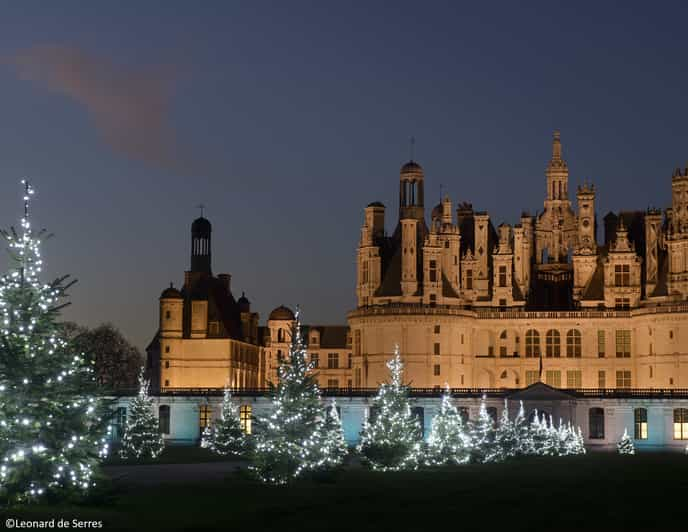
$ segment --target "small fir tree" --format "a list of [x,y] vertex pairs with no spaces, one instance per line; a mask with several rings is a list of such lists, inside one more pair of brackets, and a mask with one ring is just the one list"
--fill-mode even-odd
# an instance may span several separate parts
[[332,399],[324,414],[324,422],[321,428],[321,440],[322,444],[318,456],[319,459],[311,466],[315,469],[330,468],[336,468],[342,464],[348,452],[348,447],[345,440],[342,424],[337,410],[336,401]]
[[158,457],[164,448],[164,441],[159,429],[159,422],[154,412],[154,406],[152,400],[148,394],[149,384],[144,375],[144,369],[141,368],[139,376],[139,391],[136,397],[130,402],[124,432],[121,443],[120,456],[124,458],[144,459],[149,458],[154,459]]
[[585,442],[582,433],[580,426],[577,427],[576,440],[576,454],[586,454]]
[[239,410],[232,400],[229,388],[225,388],[222,402],[220,418],[204,430],[201,446],[207,448],[214,453],[223,456],[231,455],[234,456],[241,456],[246,452],[248,441],[244,432],[242,429],[239,414]]
[[492,462],[499,459],[499,455],[495,443],[495,432],[494,421],[487,411],[486,404],[486,399],[484,395],[481,400],[478,419],[472,422],[469,433],[471,442],[471,462],[482,463]]
[[544,441],[544,445],[542,454],[546,456],[559,456],[560,446],[559,433],[554,424],[551,414],[548,419],[543,416],[543,422],[545,423],[546,431],[546,435]]
[[617,444],[617,448],[618,454],[625,455],[635,455],[635,449],[633,441],[630,437],[626,427],[622,437]]
[[547,425],[545,416],[538,413],[537,410],[534,410],[533,417],[530,427],[530,434],[532,441],[532,455],[545,455],[547,452],[547,448],[549,436],[549,431]]
[[507,399],[504,399],[504,406],[500,420],[495,433],[495,441],[496,451],[498,454],[497,459],[501,461],[511,458],[517,455],[519,451],[519,438],[517,433],[515,424],[509,418],[508,404]]
[[259,418],[257,424],[256,444],[252,456],[251,470],[264,482],[275,484],[285,484],[309,470],[314,469],[321,460],[319,453],[322,434],[321,394],[312,370],[312,363],[308,363],[306,349],[301,333],[300,314],[297,309],[288,356],[280,361],[278,372],[279,382],[273,394],[271,411],[268,416]]
[[364,423],[358,450],[363,456],[365,461],[373,470],[388,471],[417,468],[421,452],[421,431],[418,421],[411,411],[408,395],[408,387],[402,384],[402,376],[403,366],[397,345],[394,356],[387,364],[391,374],[391,382],[381,384],[372,404],[377,414],[373,420],[367,419]]
[[94,486],[100,459],[107,455],[108,416],[103,409],[107,406],[98,398],[93,366],[86,363],[86,357],[66,340],[63,327],[57,322],[68,289],[74,282],[66,282],[67,275],[47,284],[40,279],[43,266],[40,247],[45,231],[33,232],[29,209],[34,190],[24,180],[24,213],[19,230],[0,231],[8,246],[9,256],[9,272],[0,277],[0,483],[0,504],[20,503],[45,497],[80,496]]
[[516,448],[516,456],[525,456],[534,454],[534,444],[532,438],[530,429],[525,414],[524,406],[522,401],[520,401],[519,410],[514,421],[514,431],[517,439]]
[[427,443],[426,460],[427,465],[437,466],[449,464],[463,464],[469,461],[470,455],[470,440],[464,429],[462,418],[457,408],[452,404],[450,390],[447,384],[443,395],[439,413],[433,418]]

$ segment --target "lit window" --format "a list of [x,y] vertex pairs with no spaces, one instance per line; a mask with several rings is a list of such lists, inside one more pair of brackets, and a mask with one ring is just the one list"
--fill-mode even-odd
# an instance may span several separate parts
[[526,333],[526,357],[540,357],[540,338],[539,333],[535,330],[530,329]]
[[548,358],[555,357],[560,357],[560,333],[556,330],[549,330],[546,334],[546,355]]
[[328,368],[331,369],[338,369],[339,365],[339,354],[337,353],[328,353]]
[[581,358],[581,335],[580,331],[576,330],[568,330],[566,339],[567,343],[566,350],[568,358]]
[[240,425],[245,434],[252,434],[252,409],[251,405],[241,405],[239,410],[240,418]]
[[684,440],[688,439],[688,409],[684,408],[674,409],[674,439],[680,440]]
[[628,298],[615,298],[615,308],[619,310],[626,310],[630,309],[630,299]]
[[631,330],[616,330],[616,358],[630,358],[631,348]]
[[647,409],[643,408],[636,408],[634,411],[634,438],[637,440],[643,440],[648,438],[648,428],[647,413]]
[[211,424],[212,416],[212,408],[208,405],[200,405],[199,410],[199,424],[201,431],[202,431]]

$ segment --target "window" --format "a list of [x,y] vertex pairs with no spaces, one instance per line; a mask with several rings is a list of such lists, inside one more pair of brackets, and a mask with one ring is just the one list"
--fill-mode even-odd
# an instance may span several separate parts
[[615,286],[624,287],[630,286],[630,264],[624,264],[622,265],[615,265],[614,269],[615,281]]
[[165,388],[170,386],[170,382],[169,379],[166,379],[164,383]]
[[430,302],[430,306],[434,307],[436,304],[436,298],[437,298],[436,294],[430,294],[429,301]]
[[440,325],[435,325],[434,328],[434,334],[440,334]]
[[460,336],[460,344],[463,345],[464,343],[464,337],[463,332]]
[[546,384],[553,387],[561,387],[561,372],[558,370],[546,370]]
[[643,408],[636,408],[634,411],[634,439],[639,440],[643,440],[648,438],[648,430],[647,413],[647,409]]
[[327,388],[339,388],[339,383],[338,379],[328,379],[327,384]]
[[494,348],[493,346],[489,346],[488,349],[488,357],[493,357],[494,355]]
[[473,273],[472,269],[467,269],[466,272],[466,284],[465,288],[468,290],[472,290],[473,288]]
[[165,313],[165,317],[167,320],[171,319],[171,313],[168,309]]
[[530,386],[530,385],[535,383],[538,382],[539,378],[539,371],[535,370],[526,370],[525,375],[526,383],[525,381],[526,386]]
[[440,376],[440,366],[439,364],[435,364],[434,367],[434,376]]
[[526,357],[540,357],[540,338],[539,333],[535,330],[530,329],[526,333],[525,339],[526,345]]
[[599,358],[604,358],[606,353],[606,336],[604,330],[598,330],[597,333],[598,355]]
[[165,347],[165,353],[170,353],[170,347],[171,346],[167,345]]
[[429,278],[430,282],[437,282],[437,264],[435,260],[430,260],[429,263]]
[[464,376],[462,373],[460,376],[460,382],[463,387],[464,384]]
[[631,370],[620,370],[616,372],[616,388],[631,388]]
[[199,406],[199,426],[202,431],[211,424],[212,418],[212,408],[208,405],[204,404]]
[[434,343],[433,350],[434,354],[436,355],[440,355],[440,343]]
[[355,382],[355,387],[360,388],[362,384],[361,377],[361,368],[355,368],[354,376]]
[[582,375],[581,370],[567,370],[567,388],[572,389],[577,389],[582,388]]
[[166,405],[161,405],[158,410],[159,424],[159,429],[162,434],[170,434],[170,406]]
[[337,353],[328,353],[328,369],[338,369],[339,365],[339,354]]
[[368,282],[368,276],[369,272],[368,261],[364,261],[362,264],[361,281],[362,284],[367,284]]
[[347,358],[347,368],[350,369],[352,368],[352,353],[348,353]]
[[114,421],[114,434],[116,438],[122,438],[126,424],[126,415],[127,411],[126,407],[118,407],[115,412]]
[[318,337],[317,335],[313,335],[312,337],[311,335],[311,344],[317,345],[319,343],[318,341]]
[[615,298],[615,309],[622,310],[626,310],[630,309],[630,299],[628,298]]
[[319,368],[319,354],[317,353],[311,353],[310,358],[312,366],[315,370],[315,368]]
[[507,346],[505,345],[501,345],[500,348],[500,357],[507,357]]
[[602,389],[606,388],[606,372],[603,370],[599,370],[598,373],[598,388]]
[[630,358],[631,346],[631,330],[616,330],[616,358]]
[[218,336],[219,334],[219,322],[217,321],[210,321],[209,324],[209,335],[214,336]]
[[569,358],[581,358],[581,335],[580,331],[576,330],[568,330],[566,338],[566,356]]
[[684,440],[688,439],[688,409],[684,408],[674,409],[674,439],[680,440]]
[[165,361],[165,367],[167,370],[170,366],[170,365],[169,361]]
[[546,355],[548,358],[555,357],[560,357],[560,333],[556,330],[549,330],[546,334]]
[[354,333],[354,354],[358,357],[361,353],[361,331],[359,330],[355,330]]
[[589,439],[604,439],[604,434],[605,430],[604,423],[604,408],[595,407],[589,409]]
[[351,389],[353,385],[352,380],[353,379],[348,379],[347,382],[347,386],[350,390]]
[[284,333],[283,329],[279,329],[278,332],[277,341],[280,342],[284,342]]
[[506,287],[507,285],[507,273],[506,266],[499,266],[499,272],[498,277],[499,287]]
[[239,410],[240,418],[240,425],[245,434],[252,434],[252,409],[251,405],[241,405]]

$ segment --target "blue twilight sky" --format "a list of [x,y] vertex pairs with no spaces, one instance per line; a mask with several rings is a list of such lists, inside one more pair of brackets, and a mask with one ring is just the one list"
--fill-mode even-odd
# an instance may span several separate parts
[[378,199],[388,205],[387,228],[392,231],[397,215],[398,169],[408,157],[410,136],[416,137],[416,159],[425,167],[427,206],[436,203],[442,183],[454,201],[471,201],[477,209],[488,210],[494,223],[517,223],[520,211],[542,209],[552,130],[559,128],[571,174],[570,191],[586,177],[598,187],[598,216],[612,210],[669,206],[671,169],[688,161],[688,68],[687,10],[681,3],[527,2],[172,2],[2,2],[0,6],[0,226],[14,224],[20,213],[19,179],[28,175],[37,187],[36,221],[57,234],[44,250],[50,274],[70,273],[79,279],[66,316],[89,326],[110,320],[142,347],[156,331],[158,294],[172,280],[179,286],[189,262],[189,226],[202,202],[213,225],[214,272],[231,272],[235,297],[244,290],[264,320],[271,307],[301,303],[306,322],[344,323],[346,312],[354,306],[355,252],[365,204]]

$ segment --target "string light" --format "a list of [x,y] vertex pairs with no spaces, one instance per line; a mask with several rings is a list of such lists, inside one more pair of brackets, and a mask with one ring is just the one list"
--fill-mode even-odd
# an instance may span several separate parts
[[124,458],[133,458],[139,460],[145,458],[156,459],[164,449],[164,441],[159,429],[159,422],[155,414],[153,402],[148,393],[149,389],[149,381],[145,379],[144,367],[142,367],[139,374],[139,390],[137,395],[129,404],[127,417],[121,443],[120,456]]
[[241,427],[241,423],[239,414],[239,410],[232,400],[230,391],[227,386],[224,391],[220,418],[211,425],[206,426],[203,433],[201,443],[201,447],[207,448],[214,453],[223,456],[229,455],[238,456],[242,455],[247,451],[248,445],[247,439]]

